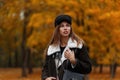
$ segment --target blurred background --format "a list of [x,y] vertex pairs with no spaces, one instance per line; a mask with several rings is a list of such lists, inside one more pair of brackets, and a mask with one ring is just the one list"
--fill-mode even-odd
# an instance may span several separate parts
[[67,14],[72,16],[73,20],[73,22],[72,26],[75,33],[85,41],[87,45],[89,50],[89,54],[91,58],[93,66],[92,72],[88,75],[87,75],[85,80],[120,80],[119,74],[120,74],[120,36],[119,37],[120,31],[120,0],[0,0],[0,80],[40,80],[41,74],[41,69],[43,65],[44,61],[44,51],[52,36],[54,28],[54,20],[57,15],[62,14]]

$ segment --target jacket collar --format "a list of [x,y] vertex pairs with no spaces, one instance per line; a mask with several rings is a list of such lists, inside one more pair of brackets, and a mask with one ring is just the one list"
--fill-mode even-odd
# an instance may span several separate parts
[[[71,40],[73,39],[69,38],[67,45],[63,52],[64,54],[64,51],[68,48],[82,48],[82,45],[84,44],[80,43],[77,47],[77,41],[75,40]],[[55,46],[53,45],[49,45],[47,53],[47,55],[51,55],[57,52],[60,52],[60,45]]]
[[[78,46],[77,44],[77,41],[75,40],[71,40],[73,39],[69,38],[67,45],[62,54],[61,61],[58,65],[58,68],[66,59],[64,55],[64,52],[69,48],[80,48],[81,49],[83,45],[81,42]],[[60,45],[56,46],[50,45],[48,48],[47,56],[48,54],[48,56],[58,52],[60,52]]]

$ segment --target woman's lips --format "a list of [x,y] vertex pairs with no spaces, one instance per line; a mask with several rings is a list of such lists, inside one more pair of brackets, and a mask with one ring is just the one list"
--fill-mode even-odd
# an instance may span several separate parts
[[67,34],[68,34],[68,31],[65,31],[62,33]]

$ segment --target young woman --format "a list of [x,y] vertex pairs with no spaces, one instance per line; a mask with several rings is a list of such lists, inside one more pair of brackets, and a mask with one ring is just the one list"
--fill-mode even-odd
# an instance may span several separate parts
[[52,38],[50,43],[47,49],[46,50],[46,58],[45,63],[42,70],[42,80],[62,80],[64,74],[64,70],[68,70],[74,72],[82,74],[87,74],[91,72],[91,64],[87,49],[82,39],[81,39],[77,36],[75,34],[72,30],[72,20],[71,16],[67,15],[60,15],[56,17],[55,22],[55,31]]

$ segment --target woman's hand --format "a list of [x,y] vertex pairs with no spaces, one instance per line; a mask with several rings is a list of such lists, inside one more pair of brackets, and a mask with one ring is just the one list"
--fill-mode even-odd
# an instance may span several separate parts
[[65,55],[65,58],[69,59],[72,64],[76,64],[76,61],[74,51],[72,51],[68,48],[65,52],[64,57]]
[[56,78],[54,77],[49,77],[44,80],[56,80]]

